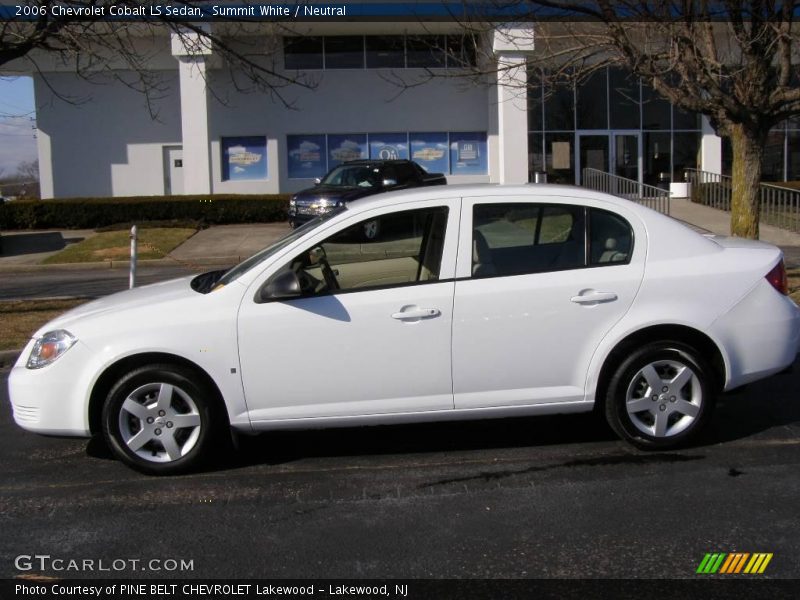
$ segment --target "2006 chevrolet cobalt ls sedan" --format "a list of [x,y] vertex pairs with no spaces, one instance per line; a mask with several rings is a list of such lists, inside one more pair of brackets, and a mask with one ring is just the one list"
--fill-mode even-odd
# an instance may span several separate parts
[[[9,385],[15,420],[22,427],[38,433],[87,436],[101,432],[116,455],[130,466],[155,475],[189,470],[215,452],[231,428],[239,432],[588,411],[598,404],[617,434],[642,448],[669,448],[695,437],[710,415],[715,394],[782,371],[795,360],[800,339],[800,309],[789,299],[781,251],[770,245],[746,240],[703,236],[668,217],[628,201],[570,186],[448,186],[385,194],[359,200],[317,218],[232,269],[134,289],[83,305],[52,321],[36,333],[10,374]],[[361,234],[365,221],[380,219],[380,234],[367,242]]]

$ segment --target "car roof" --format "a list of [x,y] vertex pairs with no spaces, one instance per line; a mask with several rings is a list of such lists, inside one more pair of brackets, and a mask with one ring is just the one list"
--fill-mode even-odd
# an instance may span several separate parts
[[[582,187],[556,184],[461,184],[423,187],[371,195],[348,203],[348,208],[360,210],[395,206],[402,203],[423,200],[430,201],[457,198],[492,197],[524,198],[533,201],[553,201],[560,203],[591,201],[603,203],[610,209],[617,208],[635,215],[644,225],[655,246],[671,257],[696,255],[713,249],[720,250],[719,246],[707,238],[679,221],[639,203]],[[663,258],[659,252],[655,252],[656,258]]]
[[399,164],[405,164],[413,162],[407,159],[354,159],[356,160],[347,161],[338,166],[341,166],[380,165]]
[[442,186],[420,187],[371,195],[348,203],[351,207],[360,209],[395,204],[402,202],[428,199],[432,200],[457,197],[494,196],[505,196],[514,197],[525,196],[535,200],[562,197],[584,200],[602,200],[616,205],[630,208],[637,207],[649,211],[646,207],[624,199],[578,186],[554,184],[506,184],[483,183],[479,184],[453,184]]

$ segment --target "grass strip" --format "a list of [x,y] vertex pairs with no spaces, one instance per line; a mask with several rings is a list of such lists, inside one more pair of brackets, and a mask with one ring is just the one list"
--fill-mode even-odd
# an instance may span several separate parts
[[[54,264],[109,261],[114,260],[128,260],[130,256],[130,235],[128,230],[103,232],[72,245],[44,260],[42,264]],[[196,229],[186,228],[153,228],[139,230],[139,259],[158,259],[163,257],[196,233]]]

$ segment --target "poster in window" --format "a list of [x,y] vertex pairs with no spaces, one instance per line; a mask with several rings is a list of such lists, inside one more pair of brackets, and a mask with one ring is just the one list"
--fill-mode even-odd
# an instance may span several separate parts
[[288,135],[287,139],[288,161],[288,178],[293,179],[312,178],[322,177],[327,171],[326,156],[325,135]]
[[447,133],[441,132],[427,132],[425,133],[410,133],[409,136],[411,155],[411,159],[417,163],[429,173],[448,173],[448,137]]
[[223,180],[237,181],[267,179],[267,171],[266,138],[261,136],[249,136],[247,137],[229,137],[221,139],[222,153],[222,176]]
[[366,134],[338,134],[334,135],[328,135],[328,165],[329,169],[344,162],[360,159],[366,159],[368,155],[367,146]]
[[370,159],[381,160],[409,159],[408,141],[408,137],[406,133],[383,133],[381,134],[369,134],[369,141]]
[[455,175],[470,174],[487,174],[486,145],[486,132],[467,132],[465,133],[450,133],[450,140],[451,168],[450,173]]
[[570,169],[571,167],[571,157],[570,142],[552,142],[551,146],[552,160],[552,168],[557,170]]

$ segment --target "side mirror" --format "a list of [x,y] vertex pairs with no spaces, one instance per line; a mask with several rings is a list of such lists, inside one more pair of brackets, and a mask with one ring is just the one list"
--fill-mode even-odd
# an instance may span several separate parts
[[314,179],[314,185],[319,185],[321,183],[321,179],[318,177]]
[[288,299],[300,297],[302,294],[300,282],[295,272],[289,269],[276,273],[261,289],[259,295],[260,302]]
[[382,186],[385,187],[392,187],[397,185],[397,180],[393,179],[384,179],[382,182]]

